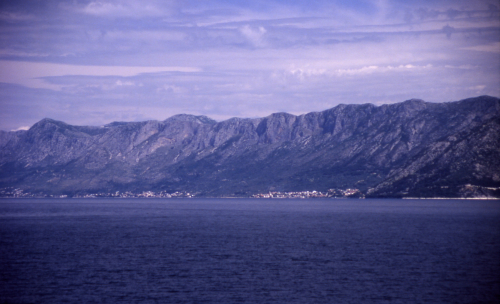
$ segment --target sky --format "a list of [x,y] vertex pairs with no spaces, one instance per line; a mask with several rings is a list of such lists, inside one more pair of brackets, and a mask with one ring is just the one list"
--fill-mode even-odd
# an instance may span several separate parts
[[320,0],[254,0],[250,1],[234,0],[195,1],[191,0],[123,0],[119,1],[55,0],[0,0],[0,131],[26,129],[43,118],[52,118],[76,125],[102,125],[115,121],[163,120],[175,114],[205,115],[219,121],[234,117],[263,117],[276,112],[299,114],[328,109],[340,104],[388,104],[416,98],[431,102],[448,102],[481,95],[500,96],[500,0],[373,0],[328,1]]

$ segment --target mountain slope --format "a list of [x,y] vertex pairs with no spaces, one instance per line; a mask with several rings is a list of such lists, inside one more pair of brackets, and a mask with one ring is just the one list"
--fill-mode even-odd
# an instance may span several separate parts
[[340,105],[328,110],[297,116],[285,113],[276,113],[264,118],[250,119],[235,118],[220,122],[216,122],[204,116],[176,115],[165,120],[129,123],[117,122],[100,127],[73,126],[49,119],[42,120],[26,131],[0,133],[0,188],[15,187],[34,193],[79,193],[129,191],[187,191],[203,196],[238,195],[242,196],[271,191],[299,191],[312,190],[325,191],[331,188],[357,188],[373,197],[427,196],[460,196],[499,195],[493,188],[500,188],[500,102],[498,98],[483,96],[455,102],[435,104],[416,100],[378,107],[370,104],[356,105]]

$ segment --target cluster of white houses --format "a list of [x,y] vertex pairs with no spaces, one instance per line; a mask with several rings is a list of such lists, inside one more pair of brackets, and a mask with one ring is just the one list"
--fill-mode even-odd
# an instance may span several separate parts
[[251,197],[256,198],[317,198],[354,197],[363,197],[362,193],[358,189],[354,189],[348,188],[350,189],[330,189],[326,192],[314,191],[307,191],[285,192],[273,192],[256,194]]
[[[69,197],[76,198],[102,198],[106,197],[111,198],[191,198],[196,195],[186,192],[180,192],[178,191],[171,193],[164,191],[158,192],[148,191],[144,191],[140,193],[134,193],[129,191],[123,192],[118,191],[111,193],[90,193],[74,194],[70,196],[64,194],[62,195],[52,195],[40,193],[35,193],[25,192],[21,189],[0,189],[0,197],[21,198],[39,197],[54,198],[65,198]],[[320,198],[365,197],[358,189],[330,189],[326,192],[314,191],[278,192],[273,192],[256,194],[251,196],[253,198]]]

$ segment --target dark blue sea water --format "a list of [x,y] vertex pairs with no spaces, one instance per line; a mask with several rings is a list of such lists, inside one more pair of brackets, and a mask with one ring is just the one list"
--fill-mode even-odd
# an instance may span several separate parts
[[0,303],[500,303],[500,201],[462,200],[322,200],[190,199],[92,199],[82,200],[18,199],[12,200],[2,199],[0,203]]

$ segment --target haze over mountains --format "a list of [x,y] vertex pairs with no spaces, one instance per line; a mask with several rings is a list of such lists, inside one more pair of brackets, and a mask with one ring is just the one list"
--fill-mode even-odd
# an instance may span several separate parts
[[117,191],[141,192],[146,191],[185,191],[200,196],[245,196],[272,191],[302,191],[356,188],[369,197],[500,197],[500,99],[488,95],[454,102],[442,103],[429,103],[414,99],[395,104],[376,106],[371,104],[355,105],[342,105],[320,112],[314,112],[298,116],[285,113],[276,113],[263,118],[248,119],[238,118],[217,122],[205,116],[177,115],[162,121],[128,122],[115,122],[101,127],[75,126],[49,119],[43,119],[26,131],[0,132],[0,189],[18,188],[30,193],[57,194],[110,193]]

